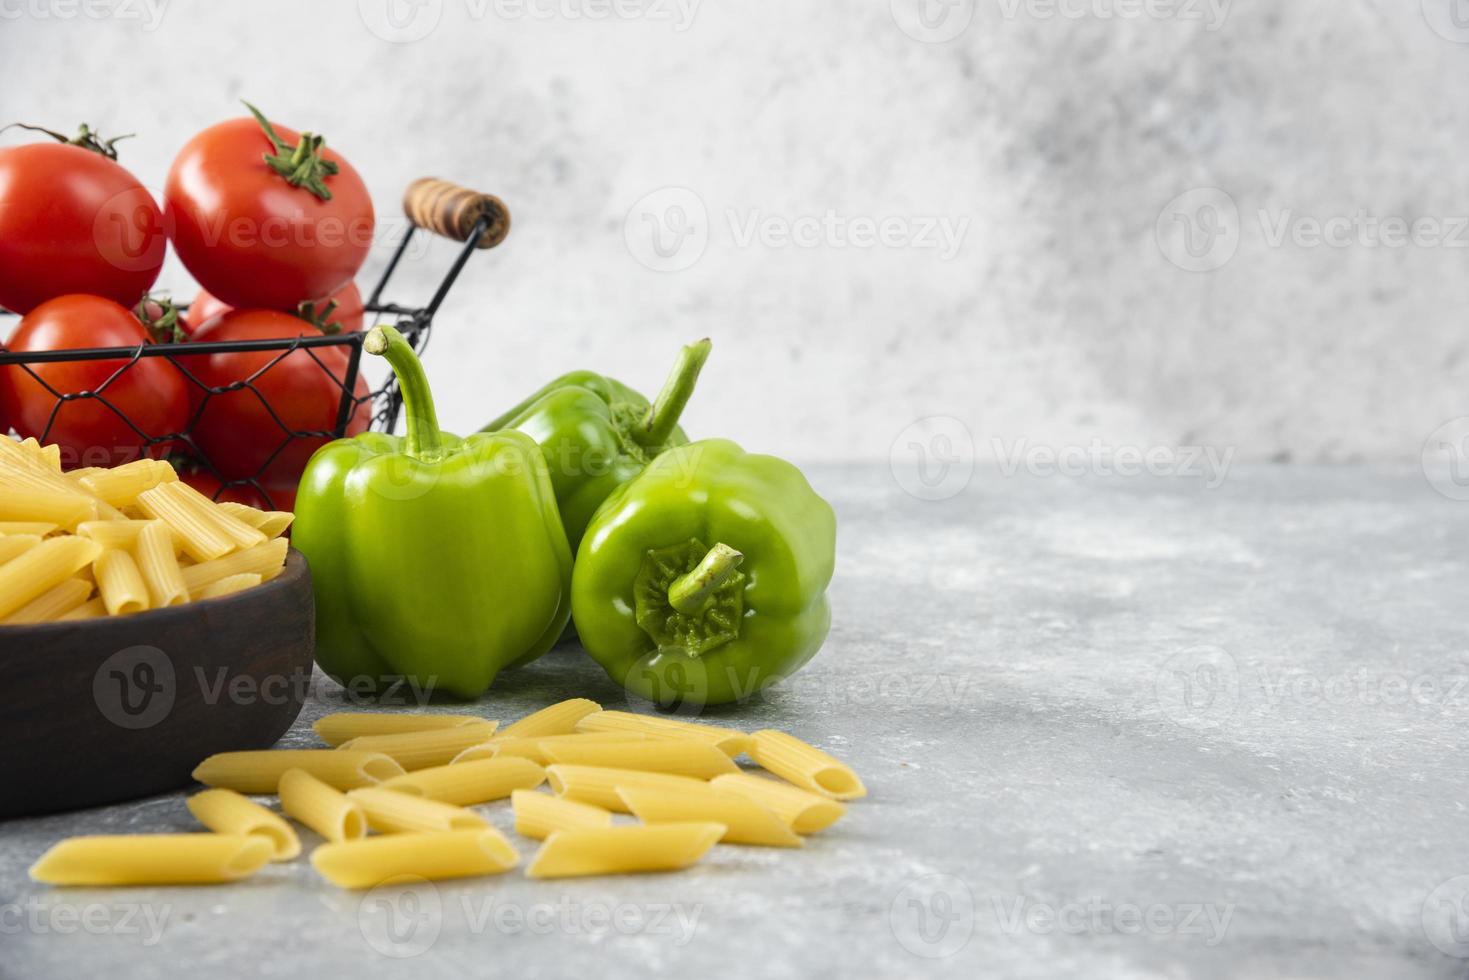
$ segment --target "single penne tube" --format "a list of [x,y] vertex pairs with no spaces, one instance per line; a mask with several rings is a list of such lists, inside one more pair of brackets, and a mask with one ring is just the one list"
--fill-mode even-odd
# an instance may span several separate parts
[[142,530],[149,525],[157,522],[145,520],[124,519],[122,520],[106,520],[86,521],[79,524],[76,529],[77,534],[95,541],[104,548],[115,549],[130,549],[134,547]]
[[74,536],[45,539],[0,567],[0,619],[2,619],[91,564],[102,551],[96,543]]
[[574,698],[548,706],[518,720],[497,733],[497,738],[534,738],[574,733],[577,722],[588,715],[602,710],[600,705],[586,698]]
[[18,533],[0,538],[0,566],[42,543],[42,536],[34,534]]
[[361,736],[395,734],[457,727],[484,721],[479,716],[447,714],[419,714],[400,712],[336,712],[324,716],[313,723],[312,728],[321,739],[329,745],[336,746]]
[[483,743],[467,748],[451,761],[456,764],[482,759],[520,757],[544,766],[552,762],[545,750],[545,746],[566,743],[609,744],[622,744],[648,741],[647,735],[631,732],[594,732],[529,738],[500,739],[498,735]]
[[11,535],[33,535],[39,537],[44,537],[58,529],[58,525],[51,523],[31,521],[0,521],[0,536]]
[[217,834],[260,835],[271,842],[273,861],[287,861],[299,856],[301,849],[299,838],[289,824],[277,814],[232,790],[224,789],[209,789],[189,797],[185,805],[202,825]]
[[340,887],[356,889],[369,888],[389,880],[404,876],[433,880],[460,878],[501,873],[515,866],[520,858],[512,845],[497,829],[486,827],[440,833],[404,833],[323,845],[311,852],[311,864],[321,875]]
[[402,767],[390,757],[379,753],[336,749],[291,749],[216,753],[206,758],[192,773],[194,779],[209,786],[233,789],[240,793],[261,794],[277,794],[280,776],[289,769],[300,768],[330,786],[343,790],[371,786],[403,773]]
[[433,730],[382,735],[361,736],[341,744],[340,748],[383,753],[395,759],[405,770],[410,771],[449,764],[464,749],[487,740],[494,732],[498,722],[481,720],[470,724]]
[[304,769],[290,769],[281,774],[278,784],[278,794],[283,811],[327,840],[336,842],[359,839],[365,836],[367,831],[367,819],[360,805],[338,790],[316,778]]
[[687,738],[710,742],[732,757],[748,751],[752,742],[751,736],[742,731],[678,720],[636,714],[629,712],[604,710],[584,717],[577,722],[577,732],[606,731],[632,731],[641,732],[651,737],[676,738]]
[[697,822],[613,827],[602,829],[568,829],[555,831],[546,838],[527,869],[528,878],[546,878],[681,870],[695,864],[725,834],[725,827],[719,823]]
[[65,472],[61,474],[63,478],[72,483],[78,483],[82,478],[104,471],[105,467],[92,466],[77,469]]
[[560,796],[623,813],[631,812],[617,791],[623,787],[644,787],[674,790],[704,786],[703,782],[690,777],[635,770],[588,766],[555,764],[547,767],[548,784]]
[[519,789],[510,794],[515,818],[515,830],[523,836],[541,840],[558,830],[608,828],[612,826],[613,818],[611,811],[592,805],[528,789]]
[[268,538],[278,537],[290,526],[294,519],[294,513],[283,511],[266,511],[233,501],[222,501],[215,505],[223,511],[259,530]]
[[98,509],[96,500],[74,494],[58,494],[51,490],[28,485],[14,478],[15,474],[0,475],[0,520],[20,522],[45,522],[70,530],[85,521],[98,519]]
[[753,733],[754,743],[749,755],[755,762],[768,771],[794,785],[839,800],[857,799],[866,796],[865,786],[850,768],[829,754],[789,734],[767,729]]
[[168,484],[147,489],[137,494],[135,505],[142,514],[151,519],[164,521],[178,536],[182,550],[193,560],[202,564],[219,559],[238,549],[240,544],[233,540],[193,502],[173,492],[171,488],[177,484]]
[[609,767],[676,774],[706,780],[718,775],[739,772],[738,766],[728,756],[712,743],[681,739],[653,739],[637,742],[542,742],[541,748],[546,757],[553,763]]
[[139,570],[146,585],[152,608],[164,608],[187,602],[189,597],[175,551],[172,533],[166,524],[160,521],[143,522],[137,534],[134,547]]
[[645,824],[698,821],[716,822],[726,826],[721,840],[727,843],[785,847],[802,847],[803,840],[776,814],[745,797],[702,786],[677,790],[624,786],[617,791],[627,808]]
[[8,625],[51,622],[60,619],[72,610],[85,603],[95,587],[89,579],[71,578],[50,589],[0,621]]
[[225,577],[204,587],[193,597],[201,600],[221,597],[252,588],[261,584],[262,576],[256,573],[241,573]]
[[134,504],[139,495],[164,483],[177,482],[177,474],[167,462],[149,459],[141,459],[116,467],[99,469],[80,478],[79,482],[82,488],[113,507],[120,508]]
[[116,550],[106,550],[95,560],[94,569],[99,593],[107,608],[109,615],[129,615],[149,609],[149,592],[135,561],[129,552]]
[[484,818],[470,810],[443,802],[379,787],[350,790],[346,795],[361,807],[372,830],[381,833],[440,833],[457,830],[477,829],[489,826]]
[[422,769],[385,781],[380,788],[406,793],[457,806],[469,806],[506,798],[515,790],[534,789],[546,780],[545,769],[526,758],[504,757]]
[[100,597],[95,597],[77,606],[58,617],[58,621],[71,621],[106,617],[107,613],[105,604]]
[[221,509],[209,498],[185,482],[179,481],[167,485],[159,489],[173,496],[181,505],[192,510],[199,520],[213,526],[238,548],[249,548],[266,541],[269,537],[254,526]]
[[289,546],[286,539],[278,538],[252,548],[241,550],[223,557],[193,565],[182,569],[184,583],[192,595],[213,583],[236,574],[259,574],[267,580],[277,575],[284,564]]
[[273,845],[265,836],[205,833],[145,835],[87,836],[66,839],[53,846],[28,870],[32,880],[57,885],[116,886],[224,883],[240,880],[258,871],[272,857]]
[[783,781],[745,773],[719,775],[709,782],[714,789],[743,796],[769,809],[788,824],[798,834],[815,833],[828,827],[844,815],[847,808],[841,803],[828,797],[799,788]]

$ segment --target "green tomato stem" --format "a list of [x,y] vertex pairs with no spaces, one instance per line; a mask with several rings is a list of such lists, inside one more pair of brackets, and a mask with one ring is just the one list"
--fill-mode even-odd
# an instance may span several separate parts
[[403,402],[407,428],[405,442],[406,454],[427,463],[443,459],[444,451],[431,390],[421,363],[411,345],[394,327],[380,324],[367,333],[363,346],[368,353],[385,357],[396,375]]
[[631,434],[638,443],[647,448],[656,448],[664,445],[678,424],[679,419],[693,392],[700,372],[711,351],[712,345],[708,337],[683,348],[673,370],[641,423]]
[[675,579],[669,587],[668,595],[670,605],[679,612],[688,615],[698,615],[709,596],[719,589],[737,569],[743,560],[743,554],[722,543],[716,543],[693,570]]

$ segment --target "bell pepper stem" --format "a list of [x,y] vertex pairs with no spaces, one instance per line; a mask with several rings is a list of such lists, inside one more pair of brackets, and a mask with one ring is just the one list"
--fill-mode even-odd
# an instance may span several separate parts
[[722,543],[716,543],[694,569],[674,580],[670,585],[668,594],[670,605],[679,612],[688,615],[696,615],[701,610],[707,598],[721,587],[736,570],[743,560],[744,554]]
[[672,372],[633,435],[641,446],[652,448],[663,446],[678,424],[679,419],[693,392],[700,372],[713,346],[707,337],[683,348]]
[[394,327],[380,324],[367,333],[363,346],[368,353],[385,357],[395,374],[403,401],[406,426],[405,448],[408,455],[428,463],[443,458],[442,440],[430,387],[422,365],[408,341]]

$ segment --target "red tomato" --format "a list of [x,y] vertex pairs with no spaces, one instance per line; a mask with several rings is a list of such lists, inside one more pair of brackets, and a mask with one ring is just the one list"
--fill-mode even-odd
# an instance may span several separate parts
[[[196,445],[227,480],[255,477],[268,486],[296,484],[311,454],[330,437],[291,437],[289,431],[334,431],[350,358],[348,348],[331,346],[290,352],[272,351],[202,355],[180,358],[181,366],[203,385],[214,389],[250,379],[251,387],[204,397],[192,431]],[[236,310],[212,320],[196,330],[192,342],[238,341],[317,336],[319,331],[290,314],[261,310]],[[370,405],[363,401],[348,419],[348,435],[366,430],[370,417]],[[354,391],[355,397],[366,398],[369,389],[359,374]]]
[[163,215],[151,195],[128,171],[102,153],[72,145],[39,143],[0,149],[0,306],[25,314],[44,302],[63,295],[83,293],[106,297],[129,307],[153,286],[163,262],[166,246]]
[[[293,186],[263,158],[279,155],[267,132],[255,118],[240,118],[217,124],[194,136],[175,158],[165,184],[165,212],[177,254],[204,289],[232,307],[291,310],[304,300],[328,296],[352,279],[366,258],[373,234],[374,212],[364,183],[348,162],[329,148],[320,147],[314,157],[327,169],[318,171],[315,186]],[[277,125],[273,129],[288,151],[302,142],[301,134]]]
[[[131,363],[123,359],[54,362],[0,367],[0,413],[8,417],[21,436],[61,445],[64,466],[111,466],[134,460],[145,453],[148,441],[183,430],[188,421],[190,409],[189,385],[167,358],[145,357]],[[9,350],[30,352],[91,347],[135,347],[148,341],[143,325],[129,310],[106,298],[71,294],[45,302],[23,317],[7,344]],[[101,398],[84,398],[63,402],[52,391],[65,395],[98,390]],[[168,447],[160,444],[152,446],[154,455]]]
[[231,501],[266,510],[293,510],[297,490],[295,485],[264,487],[264,494],[249,484],[236,485],[221,490],[222,482],[206,470],[183,470],[179,475],[182,480],[206,496],[219,501]]
[[[327,325],[337,327],[336,332],[360,330],[363,324],[364,306],[360,292],[354,282],[350,283],[333,293],[326,301],[318,301],[315,305],[320,310],[333,301],[337,304],[332,313],[326,320]],[[201,290],[190,305],[187,314],[190,323],[201,326],[213,318],[234,309],[205,290]],[[196,327],[183,323],[185,331],[191,335]],[[282,312],[301,313],[299,308]]]

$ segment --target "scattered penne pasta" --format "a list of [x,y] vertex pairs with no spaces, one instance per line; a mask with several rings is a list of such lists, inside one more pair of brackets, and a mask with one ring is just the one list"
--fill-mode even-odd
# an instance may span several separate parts
[[29,870],[30,877],[37,882],[59,885],[152,885],[217,883],[237,881],[256,872],[270,860],[274,849],[270,840],[260,835],[197,833],[176,834],[73,837],[52,846]]
[[417,714],[401,712],[339,712],[326,715],[316,721],[312,726],[317,735],[330,746],[337,746],[354,738],[371,735],[383,735],[457,727],[483,721],[479,716],[442,714]]
[[522,757],[541,765],[547,765],[552,762],[545,750],[547,746],[565,743],[607,744],[647,741],[647,735],[631,732],[595,732],[528,738],[501,739],[497,736],[483,743],[467,748],[452,760],[453,764],[491,758]]
[[719,791],[704,785],[673,790],[644,787],[621,786],[617,791],[626,807],[645,824],[707,821],[724,825],[725,830],[721,840],[730,843],[785,847],[802,847],[803,840],[777,815],[746,797]]
[[626,873],[682,870],[697,862],[725,833],[725,827],[717,823],[700,822],[602,828],[557,830],[547,837],[527,869],[527,877],[553,878]]
[[275,813],[232,790],[224,789],[210,789],[191,796],[187,801],[187,808],[203,826],[218,834],[259,835],[270,841],[273,850],[272,861],[286,861],[297,857],[301,851],[300,841],[295,832],[287,822]]
[[468,809],[406,793],[376,787],[349,791],[347,796],[361,807],[367,818],[369,828],[380,833],[439,833],[457,830],[471,830],[490,826],[483,818]]
[[811,834],[827,828],[845,814],[846,808],[843,804],[825,796],[801,789],[782,781],[745,773],[720,775],[709,783],[715,789],[744,796],[769,809],[782,819],[798,834]]
[[294,768],[283,772],[278,781],[278,793],[283,812],[305,825],[329,841],[339,842],[363,838],[367,831],[367,819],[360,805],[335,788],[323,782],[304,769]]
[[47,538],[0,567],[0,618],[4,618],[74,575],[93,562],[103,552],[94,542],[77,537]]
[[407,875],[430,880],[450,879],[502,873],[518,863],[519,857],[513,846],[499,831],[487,827],[482,829],[460,830],[441,833],[405,833],[323,845],[311,852],[311,863],[318,872],[340,887],[358,889],[369,888],[395,878]]
[[829,754],[791,735],[773,730],[765,729],[754,733],[754,745],[750,753],[753,760],[767,770],[796,786],[840,800],[856,799],[866,795],[866,790],[861,781],[851,769]]
[[127,615],[147,609],[149,600],[147,589],[136,563],[127,551],[106,550],[95,560],[94,567],[98,590],[110,616]]
[[601,706],[595,702],[584,698],[573,698],[541,709],[519,720],[497,733],[497,739],[524,738],[536,738],[569,734],[575,731],[577,723],[587,715],[601,711]]
[[604,808],[527,789],[514,791],[511,795],[516,831],[527,838],[543,839],[558,830],[607,828],[612,826],[613,814]]
[[651,737],[695,739],[710,742],[732,757],[748,751],[753,740],[746,732],[696,723],[618,711],[603,711],[586,716],[577,722],[577,732],[605,731],[641,732]]
[[217,753],[206,758],[192,773],[194,779],[209,786],[232,789],[242,793],[276,794],[282,773],[294,768],[302,769],[328,785],[343,790],[371,786],[404,773],[403,768],[391,758],[380,753],[334,749],[307,749],[303,750],[266,750]]
[[542,767],[528,759],[510,756],[422,769],[387,780],[381,784],[382,788],[458,806],[476,805],[508,797],[513,791],[533,789],[545,781],[546,773]]
[[397,761],[405,770],[410,771],[449,764],[461,752],[470,746],[482,743],[493,735],[498,722],[480,720],[469,724],[433,730],[384,735],[361,736],[343,743],[337,748],[384,753]]
[[634,770],[587,766],[557,764],[547,768],[549,786],[560,796],[623,813],[630,812],[617,790],[626,787],[643,787],[675,790],[703,786],[702,781],[690,777]]
[[667,773],[709,780],[716,775],[738,773],[738,768],[728,755],[710,742],[679,739],[653,739],[637,742],[543,742],[540,749],[552,763],[608,767]]
[[71,578],[50,589],[11,614],[0,622],[6,625],[49,622],[64,618],[69,613],[86,602],[94,589],[94,582],[80,578]]

